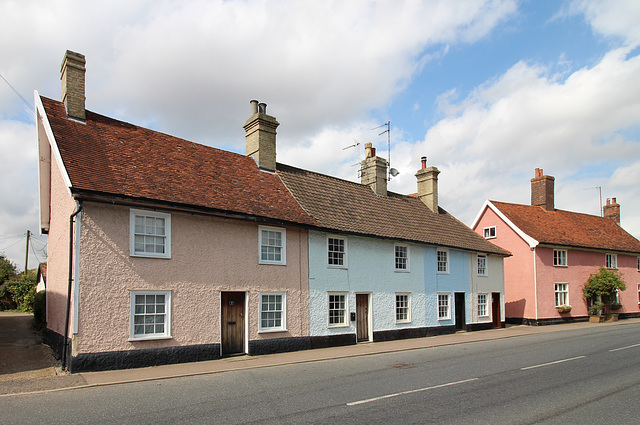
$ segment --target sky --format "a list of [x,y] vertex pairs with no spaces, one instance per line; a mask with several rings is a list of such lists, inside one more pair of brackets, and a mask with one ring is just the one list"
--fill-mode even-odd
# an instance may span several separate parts
[[637,0],[492,0],[372,1],[224,0],[212,1],[112,0],[107,2],[66,0],[0,0],[0,252],[24,270],[27,229],[35,235],[30,239],[28,268],[46,260],[47,237],[38,233],[38,157],[33,108],[34,92],[60,101],[60,66],[66,49],[86,55],[86,109],[189,140],[245,154],[243,125],[250,114],[249,100],[267,103],[267,113],[278,119],[277,161],[358,182],[358,163],[364,156],[364,142],[371,142],[400,174],[389,181],[389,190],[405,194],[417,192],[416,175],[422,156],[439,169],[439,205],[470,227],[486,199],[530,204],[530,181],[537,167],[555,178],[555,206],[560,209],[600,215],[600,202],[615,197],[621,206],[621,226],[640,239],[640,4]]

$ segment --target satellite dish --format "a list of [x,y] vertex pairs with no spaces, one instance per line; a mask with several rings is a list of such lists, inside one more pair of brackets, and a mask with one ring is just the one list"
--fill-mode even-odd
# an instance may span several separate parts
[[393,168],[392,167],[389,171],[390,175],[393,177],[397,176],[399,173],[399,171],[397,169]]

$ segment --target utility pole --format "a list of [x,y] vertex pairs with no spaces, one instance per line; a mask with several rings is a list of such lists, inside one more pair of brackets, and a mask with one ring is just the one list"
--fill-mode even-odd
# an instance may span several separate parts
[[30,232],[31,231],[27,230],[26,239],[26,244],[25,263],[25,267],[24,271],[25,275],[26,276],[28,268],[28,252],[29,246]]

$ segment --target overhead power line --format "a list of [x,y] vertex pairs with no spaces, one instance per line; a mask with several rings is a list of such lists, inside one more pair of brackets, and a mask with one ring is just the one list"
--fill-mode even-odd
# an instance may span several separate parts
[[35,110],[27,100],[16,90],[2,74],[0,74],[0,76],[5,82],[14,92],[27,106],[31,111],[35,113]]

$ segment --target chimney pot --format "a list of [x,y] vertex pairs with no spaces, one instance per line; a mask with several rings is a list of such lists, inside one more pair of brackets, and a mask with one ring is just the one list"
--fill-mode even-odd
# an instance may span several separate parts
[[421,157],[421,169],[425,169],[426,167],[427,162],[427,158],[428,157],[425,156]]
[[258,106],[259,113],[266,114],[267,104],[265,103],[259,103]]
[[251,115],[249,116],[252,116],[258,113],[258,100],[251,100],[250,103],[250,111]]

